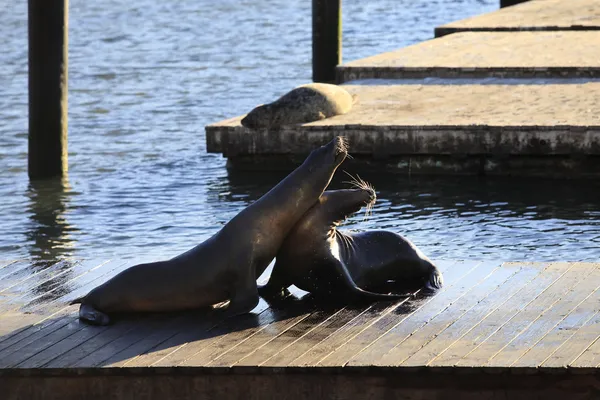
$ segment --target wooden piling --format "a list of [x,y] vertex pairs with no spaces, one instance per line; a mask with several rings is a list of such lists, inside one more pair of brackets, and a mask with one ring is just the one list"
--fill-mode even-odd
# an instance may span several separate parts
[[529,0],[500,0],[500,8],[508,7],[514,5],[522,3]]
[[341,0],[312,0],[312,12],[313,34],[312,40],[313,60],[313,82],[331,83],[335,82],[335,67],[341,63],[342,51],[342,29]]
[[40,179],[65,175],[68,169],[67,155],[68,63],[68,0],[28,0],[29,67],[29,141],[28,170],[30,179]]

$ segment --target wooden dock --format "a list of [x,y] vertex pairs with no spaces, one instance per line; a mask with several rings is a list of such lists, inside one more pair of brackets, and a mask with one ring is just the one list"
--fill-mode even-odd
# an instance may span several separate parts
[[600,381],[600,263],[541,263],[454,261],[438,261],[447,285],[433,297],[418,293],[411,300],[360,305],[320,304],[306,296],[285,304],[270,305],[263,301],[249,314],[224,321],[216,313],[204,312],[124,317],[109,327],[94,327],[78,322],[76,306],[67,306],[69,301],[96,286],[133,263],[65,261],[36,265],[20,261],[0,263],[0,387],[3,399],[118,399],[257,398],[295,399],[300,398],[359,398],[572,399],[597,398]]
[[393,51],[342,64],[337,67],[337,81],[358,96],[358,103],[346,114],[321,121],[274,130],[249,130],[240,125],[241,116],[206,126],[207,150],[228,157],[228,166],[243,169],[288,168],[298,163],[315,147],[340,134],[349,137],[357,169],[372,169],[403,173],[541,176],[548,177],[600,177],[600,143],[598,114],[600,71],[600,2],[592,0],[535,0],[436,28],[440,37]]

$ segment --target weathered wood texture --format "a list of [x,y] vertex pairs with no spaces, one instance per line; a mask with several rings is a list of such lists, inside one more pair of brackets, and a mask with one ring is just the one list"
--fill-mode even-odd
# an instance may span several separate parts
[[600,31],[567,31],[545,32],[462,32],[422,42],[393,51],[342,64],[337,69],[338,82],[342,83],[360,79],[389,79],[434,77],[443,78],[484,78],[489,77],[512,78],[563,78],[600,77],[600,59],[596,56],[600,51]]
[[440,26],[435,28],[435,36],[437,37],[461,31],[521,31],[596,30],[600,30],[600,3],[595,0],[544,0],[540,1],[527,1],[522,4],[515,5],[485,14],[475,16]]
[[[599,383],[597,369],[600,364],[600,263],[545,263],[440,261],[446,286],[433,296],[417,293],[413,299],[360,305],[319,304],[306,295],[283,306],[271,306],[262,300],[250,314],[223,321],[215,311],[137,316],[121,319],[109,327],[87,326],[76,319],[77,308],[66,304],[129,265],[118,262],[62,262],[35,266],[20,261],[0,263],[0,328],[0,385],[9,398],[74,398],[75,394],[89,398],[126,398],[139,391],[152,399],[191,398],[191,393],[233,398],[242,393],[242,385],[258,385],[250,398],[273,397],[287,381],[284,398],[300,398],[305,395],[320,398],[335,392],[337,398],[349,398],[358,392],[367,396],[395,395],[419,399],[434,398],[448,392],[463,398],[559,398],[588,398]],[[219,387],[224,381],[230,382],[226,397]]]

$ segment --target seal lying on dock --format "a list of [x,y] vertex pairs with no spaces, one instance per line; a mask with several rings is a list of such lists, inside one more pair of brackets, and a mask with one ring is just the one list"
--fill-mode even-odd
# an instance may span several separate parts
[[272,103],[261,105],[252,110],[248,115],[241,120],[241,124],[245,127],[253,129],[277,129],[283,126],[313,122],[334,116],[347,113],[356,101],[356,95],[352,95],[343,88],[337,85],[318,83],[312,83],[295,88]]
[[393,288],[403,290],[421,288],[424,284],[430,289],[440,289],[443,284],[442,275],[435,265],[407,239],[393,232],[379,230],[356,233],[341,232],[337,228],[340,222],[366,205],[372,205],[375,200],[375,193],[372,187],[361,180],[359,189],[326,191],[315,204],[293,228],[277,253],[275,266],[267,284],[259,288],[259,293],[266,298],[284,297],[290,294],[286,288],[292,284],[317,296],[342,295],[357,298],[387,299],[407,296],[381,293],[375,293],[384,287],[389,288],[388,281],[394,281]]
[[229,304],[225,310],[227,317],[251,311],[259,301],[256,280],[275,256],[287,234],[307,210],[315,204],[329,183],[335,171],[347,156],[347,144],[343,137],[337,137],[328,144],[312,151],[304,163],[258,200],[243,210],[224,226],[218,233],[192,249],[170,260],[137,265],[127,269],[72,303],[81,303],[79,314],[81,319],[93,324],[106,325],[110,322],[109,314],[120,312],[148,312],[171,311],[206,307],[229,300]]

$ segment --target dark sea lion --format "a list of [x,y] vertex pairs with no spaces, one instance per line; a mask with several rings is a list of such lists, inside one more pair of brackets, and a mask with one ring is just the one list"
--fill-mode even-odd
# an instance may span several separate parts
[[320,83],[312,83],[297,87],[281,97],[274,102],[256,107],[241,120],[241,124],[245,127],[253,129],[277,129],[283,126],[313,122],[334,116],[347,113],[356,101],[356,96],[349,93],[342,87],[336,85]]
[[240,212],[215,235],[192,249],[170,260],[137,265],[127,269],[72,303],[81,303],[79,314],[81,319],[93,324],[106,325],[110,320],[108,314],[124,312],[153,312],[172,311],[207,307],[229,300],[225,315],[231,316],[251,311],[259,301],[256,280],[273,259],[289,231],[309,208],[314,205],[329,183],[335,171],[347,156],[347,144],[343,137],[337,137],[328,144],[312,151],[304,163],[258,200]]
[[318,296],[338,295],[357,298],[385,299],[391,297],[406,297],[377,292],[391,288],[402,290],[415,289],[425,285],[430,289],[440,289],[443,284],[442,275],[436,266],[416,247],[407,239],[393,232],[380,230],[352,233],[338,231],[337,226],[350,215],[360,210],[363,206],[372,204],[375,200],[375,193],[372,187],[362,182],[360,188],[343,190],[326,191],[295,226],[286,238],[276,256],[276,262],[269,280],[266,285],[259,288],[259,293],[265,298],[284,297],[288,295],[287,287],[293,284],[299,288]]

